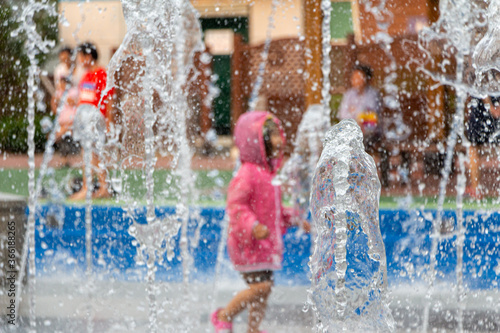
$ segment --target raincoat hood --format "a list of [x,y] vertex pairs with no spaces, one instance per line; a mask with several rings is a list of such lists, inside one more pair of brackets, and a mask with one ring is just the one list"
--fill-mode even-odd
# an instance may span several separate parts
[[272,161],[272,167],[267,163],[266,156],[266,152],[263,134],[263,127],[266,120],[271,119],[277,124],[283,141],[283,145],[285,145],[285,140],[283,130],[280,121],[270,113],[265,111],[251,111],[240,116],[235,127],[235,133],[234,137],[235,143],[240,152],[240,159],[242,163],[246,162],[255,164],[266,168],[270,168],[275,172],[279,167],[283,157],[283,150],[281,151],[280,156]]

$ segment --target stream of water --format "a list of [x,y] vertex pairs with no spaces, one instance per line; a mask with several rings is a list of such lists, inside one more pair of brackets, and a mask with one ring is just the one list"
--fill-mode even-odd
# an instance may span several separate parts
[[[193,55],[204,50],[199,14],[190,2],[179,0],[121,0],[127,31],[122,43],[109,62],[107,91],[114,88],[120,97],[117,107],[123,120],[109,131],[105,146],[95,147],[91,131],[82,142],[86,183],[92,185],[92,154],[96,153],[103,159],[99,167],[106,170],[110,188],[117,193],[116,203],[123,206],[126,217],[133,221],[127,233],[133,237],[137,252],[135,261],[145,267],[144,277],[148,311],[148,332],[163,332],[159,318],[166,310],[183,319],[182,327],[187,333],[205,330],[192,307],[201,297],[195,294],[191,278],[196,269],[192,253],[200,244],[200,231],[205,224],[198,205],[199,194],[195,186],[196,176],[190,165],[194,154],[187,124],[197,108],[190,100],[188,86],[199,78]],[[352,331],[393,332],[396,324],[389,308],[386,254],[379,224],[380,185],[374,160],[364,151],[361,131],[354,121],[343,121],[330,129],[331,75],[331,1],[323,0],[322,50],[323,60],[321,68],[323,76],[321,104],[311,106],[305,113],[299,126],[291,157],[275,181],[275,185],[289,184],[293,190],[291,201],[301,220],[309,218],[310,211],[315,224],[313,235],[315,242],[310,261],[311,281],[308,303],[314,311],[317,332]],[[453,237],[456,248],[455,285],[457,332],[464,332],[465,299],[468,291],[464,278],[464,264],[467,223],[464,217],[467,153],[458,152],[458,167],[455,227],[452,234],[444,235],[446,190],[454,166],[455,148],[460,144],[471,150],[465,134],[466,105],[468,96],[498,95],[500,22],[498,16],[500,0],[491,0],[486,7],[470,0],[441,0],[439,20],[421,32],[418,47],[430,57],[419,69],[439,84],[453,87],[456,94],[454,112],[449,135],[446,140],[444,165],[440,180],[436,215],[432,220],[429,262],[425,273],[427,285],[421,330],[429,332],[435,296],[441,243]],[[49,172],[48,164],[52,157],[57,124],[50,134],[37,182],[35,175],[35,111],[38,100],[40,70],[36,58],[38,54],[51,52],[55,44],[41,39],[33,19],[40,12],[57,15],[55,7],[43,1],[29,0],[17,9],[19,28],[14,34],[26,34],[25,50],[30,63],[27,82],[28,156],[28,207],[27,240],[24,244],[18,289],[27,265],[29,330],[37,332],[35,223],[43,179]],[[85,199],[85,322],[87,332],[96,332],[96,276],[92,187],[88,185]],[[396,85],[396,65],[390,47],[388,31],[391,19],[383,0],[378,7],[362,1],[364,8],[374,15],[381,33],[376,36],[390,60],[384,85],[385,92],[392,97],[402,93]],[[273,0],[261,60],[249,101],[249,110],[255,109],[263,83],[276,15],[281,8],[279,0]],[[182,262],[182,283],[177,287],[158,281],[157,271],[174,259]],[[156,181],[158,156],[170,158],[172,171],[161,180],[168,188],[159,194]],[[137,200],[135,184],[127,172],[130,167],[141,169],[140,186],[146,190],[143,200]],[[174,198],[174,212],[166,217],[158,215],[158,203],[163,197]],[[227,226],[224,220],[217,255],[216,279],[220,276]],[[160,294],[169,288],[179,288],[178,299],[161,302]],[[456,65],[453,74],[435,71],[452,57]],[[398,139],[404,139],[407,125],[398,117],[395,134]],[[388,98],[385,105],[394,108],[400,107],[395,98]],[[210,302],[214,306],[218,291],[216,286]],[[54,122],[67,98],[65,92]],[[21,301],[19,292],[16,296],[16,312]],[[436,45],[441,46],[436,57]]]

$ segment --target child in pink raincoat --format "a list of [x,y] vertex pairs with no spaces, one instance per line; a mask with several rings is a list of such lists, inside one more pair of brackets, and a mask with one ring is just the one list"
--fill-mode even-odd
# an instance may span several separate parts
[[[273,271],[281,269],[283,256],[283,236],[292,223],[291,211],[282,207],[280,187],[271,183],[278,170],[283,156],[284,136],[279,120],[268,112],[254,111],[242,115],[235,126],[235,143],[240,152],[241,167],[229,185],[226,211],[229,216],[229,232],[227,244],[229,255],[236,270],[240,272],[249,287],[235,295],[225,308],[220,308],[213,313],[211,319],[217,333],[232,332],[232,319],[247,307],[249,313],[249,333],[256,333],[263,318],[267,303],[273,284]],[[305,221],[304,230],[309,231],[309,224]]]

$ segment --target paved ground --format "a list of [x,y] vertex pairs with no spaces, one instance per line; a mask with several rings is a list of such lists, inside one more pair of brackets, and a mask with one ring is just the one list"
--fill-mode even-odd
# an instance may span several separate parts
[[[182,285],[157,283],[158,324],[158,332],[213,332],[209,320],[209,314],[216,307],[226,303],[233,293],[243,288],[243,282],[232,280],[218,283],[200,284],[190,284],[186,290]],[[112,333],[131,332],[150,332],[148,317],[149,307],[145,283],[120,281],[96,281],[92,299],[94,318],[94,332]],[[84,286],[85,282],[80,280],[68,280],[40,279],[37,282],[36,303],[37,332],[58,332],[85,333],[87,324],[86,317],[89,302]],[[314,319],[311,310],[303,311],[307,295],[307,286],[276,286],[272,293],[268,310],[262,328],[274,333],[304,333],[313,331]],[[498,332],[500,328],[500,293],[496,291],[469,292],[464,301],[463,326],[466,332]],[[396,332],[422,332],[423,312],[426,302],[426,289],[412,286],[391,289],[391,307],[397,324]],[[439,288],[433,298],[428,332],[458,332],[457,319],[457,304],[455,295],[451,288]],[[18,332],[26,332],[27,314],[26,302],[21,309],[22,323],[11,331]],[[234,333],[246,332],[246,314],[241,314],[236,321]],[[9,332],[12,330],[3,330],[0,326],[0,332]],[[182,297],[188,293],[187,301]]]
[[[225,170],[232,170],[234,167],[234,161],[228,156],[205,157],[197,155],[192,160],[192,168],[196,170],[218,169]],[[9,154],[5,153],[0,156],[0,168],[14,168],[25,169],[29,168],[28,163],[28,155]],[[171,158],[167,157],[157,156],[156,168],[168,168],[172,160]],[[65,165],[65,160],[60,155],[56,154],[50,162],[49,166],[58,168]],[[68,160],[70,166],[77,167],[81,165],[82,161],[81,156],[71,156]],[[36,154],[35,159],[35,165],[38,169],[42,163],[43,159],[43,154]]]

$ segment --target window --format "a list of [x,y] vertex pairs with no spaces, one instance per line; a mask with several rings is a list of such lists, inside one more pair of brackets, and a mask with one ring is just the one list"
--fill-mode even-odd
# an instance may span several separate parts
[[331,37],[333,42],[338,43],[346,43],[346,37],[350,34],[355,34],[356,36],[359,30],[357,27],[358,23],[357,4],[355,1],[348,1],[332,0],[332,6],[330,27]]
[[205,43],[209,49],[210,53],[213,55],[231,55],[233,52],[234,44],[233,46],[234,38],[234,31],[231,29],[208,29],[204,31]]

